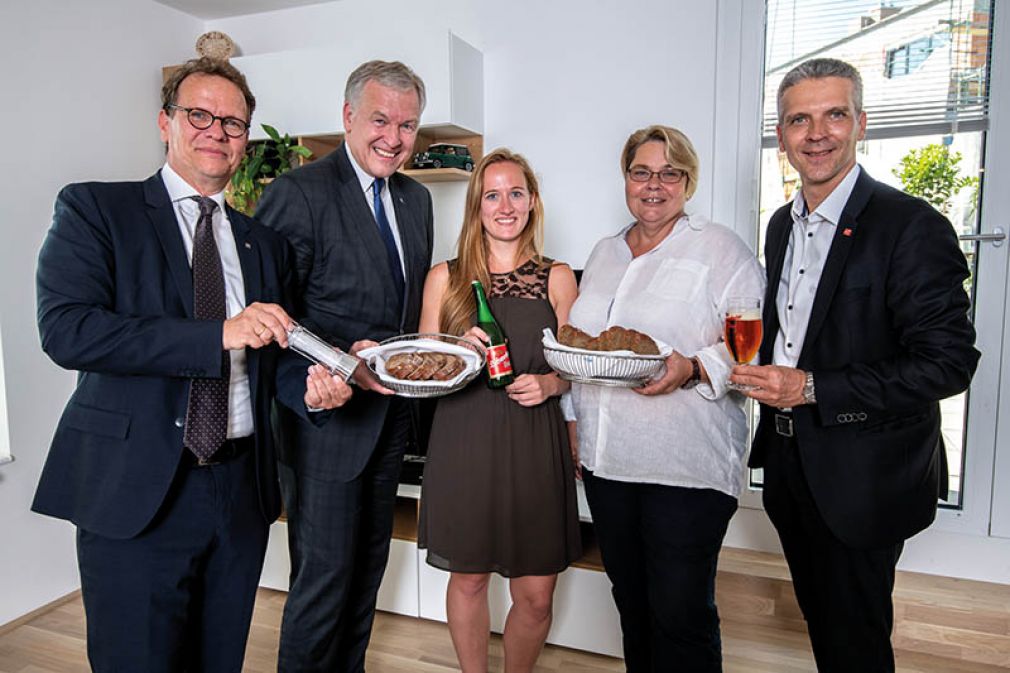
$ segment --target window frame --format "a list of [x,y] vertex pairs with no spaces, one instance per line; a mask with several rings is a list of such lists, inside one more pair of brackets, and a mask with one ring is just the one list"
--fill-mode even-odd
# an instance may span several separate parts
[[[965,446],[966,456],[963,483],[966,487],[961,510],[940,509],[932,528],[921,535],[929,548],[936,537],[937,552],[945,533],[956,533],[981,538],[1010,537],[1010,428],[998,422],[1000,417],[1010,419],[1010,365],[1010,345],[1004,336],[1010,332],[1010,293],[1007,289],[1010,242],[1005,242],[998,250],[986,249],[986,261],[978,266],[976,306],[977,347],[984,355],[974,379],[968,399],[967,415],[970,419]],[[766,1],[737,0],[726,4],[738,11],[739,25],[753,27],[749,30],[734,30],[735,24],[720,22],[720,53],[724,43],[739,39],[738,62],[734,69],[719,68],[720,76],[738,78],[734,125],[740,141],[732,157],[738,167],[754,167],[751,179],[736,181],[733,211],[736,231],[748,242],[755,243],[759,235],[760,181],[760,160],[762,148],[763,101],[766,24]],[[990,183],[981,196],[981,230],[986,233],[1002,223],[1004,230],[1009,229],[1005,218],[1010,209],[1010,192],[992,186],[1010,175],[1010,155],[995,150],[1010,144],[1010,8],[994,3],[990,41],[990,92],[989,123],[983,161]],[[739,504],[744,509],[762,509],[760,489],[751,489],[749,472]],[[754,128],[750,143],[740,129]],[[941,556],[955,555],[957,550],[945,549]],[[976,390],[990,390],[995,394],[976,394]],[[756,88],[746,85],[756,81]]]
[[11,450],[10,439],[10,426],[8,420],[5,377],[3,352],[2,329],[0,329],[0,466],[9,463],[14,460]]

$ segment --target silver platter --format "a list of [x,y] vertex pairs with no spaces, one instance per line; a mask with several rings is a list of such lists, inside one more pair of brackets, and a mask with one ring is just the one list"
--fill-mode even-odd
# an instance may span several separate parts
[[470,372],[460,381],[456,385],[450,386],[434,384],[427,385],[417,382],[409,383],[387,378],[380,379],[380,383],[394,391],[397,396],[409,398],[432,398],[445,396],[461,390],[482,373],[485,363],[485,351],[468,340],[446,334],[430,333],[422,334],[407,334],[394,337],[382,341],[380,345],[406,342],[423,339],[429,339],[442,341],[474,351],[480,357],[480,362],[477,368]]

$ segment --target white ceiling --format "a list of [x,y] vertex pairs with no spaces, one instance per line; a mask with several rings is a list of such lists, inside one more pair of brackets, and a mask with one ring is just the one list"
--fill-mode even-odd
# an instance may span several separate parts
[[306,5],[321,4],[330,0],[154,0],[159,3],[179,10],[195,17],[205,20],[260,13]]

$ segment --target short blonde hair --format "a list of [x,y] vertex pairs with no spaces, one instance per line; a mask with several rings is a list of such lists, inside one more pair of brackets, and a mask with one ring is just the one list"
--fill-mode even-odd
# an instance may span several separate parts
[[626,175],[632,164],[636,153],[641,146],[650,141],[657,141],[663,143],[667,162],[674,168],[682,170],[686,173],[685,198],[690,199],[697,189],[699,170],[699,161],[695,150],[689,139],[680,131],[671,127],[660,125],[652,125],[645,128],[637,130],[630,135],[624,146],[621,157],[622,172]]
[[419,105],[419,114],[424,110],[426,103],[426,89],[422,80],[413,70],[401,62],[397,61],[388,62],[380,60],[373,60],[360,65],[349,75],[345,88],[345,100],[352,109],[357,109],[363,89],[368,82],[373,81],[380,85],[402,91],[408,91],[412,90],[417,94]]

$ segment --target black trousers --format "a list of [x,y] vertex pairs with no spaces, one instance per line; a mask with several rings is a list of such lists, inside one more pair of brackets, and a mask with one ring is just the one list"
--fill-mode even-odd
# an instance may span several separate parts
[[77,545],[84,605],[87,619],[88,658],[95,673],[240,673],[269,529],[260,511],[252,452],[215,466],[197,467],[182,466],[166,502],[151,525],[137,537],[119,541],[78,528]]
[[616,481],[600,478],[583,469],[583,478],[604,565],[620,615],[626,668],[629,673],[677,672],[698,673],[722,671],[721,643],[718,614],[715,602],[715,581],[718,556],[729,521],[737,506],[736,499],[719,491]]
[[375,450],[363,472],[350,482],[321,481],[308,474],[297,474],[285,464],[280,465],[281,486],[288,518],[289,549],[291,560],[291,585],[284,611],[280,639],[278,669],[281,673],[362,673],[374,616],[377,594],[388,560],[397,488],[402,459],[410,429],[409,406],[394,398]]
[[845,545],[833,535],[819,513],[804,475],[795,439],[776,435],[766,455],[763,498],[766,511],[778,532],[790,570],[796,595],[807,624],[814,655],[820,673],[893,673],[895,666],[890,638],[893,624],[892,596],[896,565],[904,543],[879,548],[857,549]]

